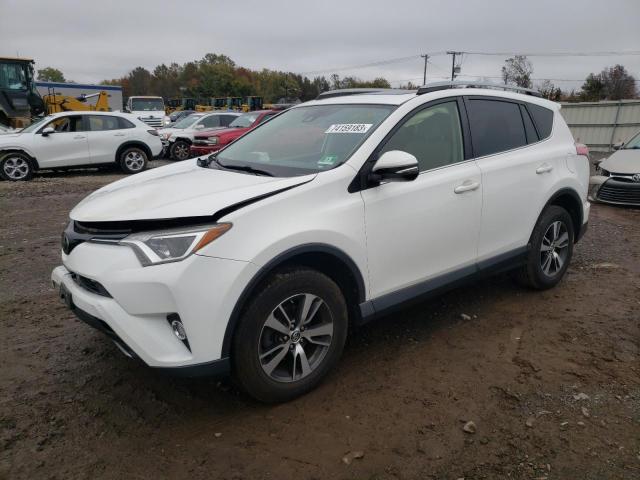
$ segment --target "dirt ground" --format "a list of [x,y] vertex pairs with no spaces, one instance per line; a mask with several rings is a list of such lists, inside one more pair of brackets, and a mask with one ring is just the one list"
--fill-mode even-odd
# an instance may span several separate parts
[[[316,391],[284,405],[268,406],[255,403],[223,381],[177,379],[158,374],[123,356],[110,341],[78,320],[60,303],[48,280],[52,268],[60,263],[59,237],[71,208],[89,192],[121,176],[117,172],[49,174],[27,183],[0,182],[1,231],[0,244],[0,478],[13,479],[290,479],[640,479],[640,210],[593,206],[589,233],[578,245],[567,278],[554,290],[543,292],[524,291],[504,275],[474,284],[363,327],[350,339],[340,365]],[[462,430],[467,421],[475,422],[475,434]]]

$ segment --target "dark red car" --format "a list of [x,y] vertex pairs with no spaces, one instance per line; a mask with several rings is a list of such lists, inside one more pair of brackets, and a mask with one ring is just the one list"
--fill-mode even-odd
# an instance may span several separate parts
[[260,111],[247,112],[238,117],[229,124],[228,128],[222,129],[205,130],[197,133],[191,146],[191,152],[192,156],[201,156],[206,154],[215,152],[219,150],[263,122],[282,111],[278,110],[258,110]]

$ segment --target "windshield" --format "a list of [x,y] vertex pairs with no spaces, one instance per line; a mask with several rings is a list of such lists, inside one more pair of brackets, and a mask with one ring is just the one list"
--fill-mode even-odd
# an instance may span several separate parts
[[190,127],[197,121],[201,119],[203,115],[197,114],[192,114],[182,119],[172,126],[172,128],[181,129],[185,129]]
[[253,124],[258,118],[260,114],[254,113],[245,113],[237,118],[229,124],[229,128],[247,128],[253,125]]
[[33,132],[39,128],[54,117],[50,116],[45,116],[26,127],[19,132],[24,133],[28,133]]
[[27,90],[27,76],[25,66],[19,63],[0,63],[0,89],[19,90]]
[[336,167],[346,161],[349,157],[391,112],[396,107],[387,105],[352,105],[321,105],[295,108],[284,112],[242,137],[220,152],[217,156],[219,164],[230,167],[247,166],[270,173],[275,176],[292,176],[318,172]]
[[160,98],[147,98],[143,99],[142,98],[138,99],[132,99],[131,104],[131,111],[157,111],[164,110],[164,101]]
[[624,145],[623,149],[640,149],[640,133],[639,133],[628,142]]

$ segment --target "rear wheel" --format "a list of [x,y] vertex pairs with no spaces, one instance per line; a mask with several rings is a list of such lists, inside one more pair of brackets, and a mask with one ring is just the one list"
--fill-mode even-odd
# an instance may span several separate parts
[[0,175],[3,179],[11,181],[25,181],[32,178],[34,170],[31,159],[25,154],[17,152],[11,152],[0,159]]
[[142,171],[147,167],[148,159],[146,152],[142,149],[138,147],[129,147],[124,149],[120,155],[120,166],[125,173],[132,174],[138,173]]
[[518,280],[526,286],[537,289],[545,289],[552,288],[560,282],[567,270],[572,257],[574,241],[574,229],[572,220],[569,214],[564,208],[557,206],[550,206],[544,211],[534,229],[531,239],[527,263],[516,272]]
[[232,356],[234,380],[249,394],[258,400],[266,402],[279,402],[289,400],[305,393],[317,386],[339,359],[346,340],[348,325],[346,302],[339,288],[330,278],[314,270],[300,268],[276,274],[271,278],[250,303],[242,316],[234,337]]
[[188,142],[181,140],[177,140],[171,145],[170,150],[170,156],[172,159],[181,161],[190,158],[190,145]]

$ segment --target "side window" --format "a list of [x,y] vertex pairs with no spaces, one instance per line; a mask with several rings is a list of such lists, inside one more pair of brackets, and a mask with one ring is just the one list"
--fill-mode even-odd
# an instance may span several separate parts
[[539,141],[539,137],[538,136],[534,125],[526,108],[522,105],[520,105],[521,114],[524,123],[527,140],[529,144]]
[[267,114],[263,116],[259,123],[259,124],[263,123],[274,116],[276,114]]
[[116,117],[118,120],[119,124],[119,128],[121,129],[136,128],[135,124],[134,124],[130,121],[122,117]]
[[471,128],[471,133],[474,149],[474,155],[478,157],[510,150],[527,144],[524,125],[518,104],[506,101],[496,100],[470,99],[469,117]]
[[541,140],[548,138],[551,134],[553,123],[553,118],[554,114],[553,111],[547,108],[532,104],[527,104],[527,108],[531,114]]
[[117,117],[109,116],[87,115],[89,131],[100,131],[115,130],[120,129],[120,124]]
[[237,118],[235,115],[221,115],[220,118],[220,125],[223,126],[228,126],[231,122]]
[[74,132],[79,132],[84,131],[82,123],[82,116],[65,116],[53,120],[43,127],[40,132],[46,128],[50,127],[54,129],[57,133]]
[[462,161],[464,157],[463,148],[463,140],[457,102],[451,101],[426,108],[417,112],[404,122],[401,127],[397,130],[382,149],[381,153],[393,150],[401,150],[412,154],[418,159],[420,172],[456,163]]
[[206,128],[211,128],[220,126],[219,123],[219,118],[216,114],[211,116],[207,117],[200,121],[199,124],[203,125]]

